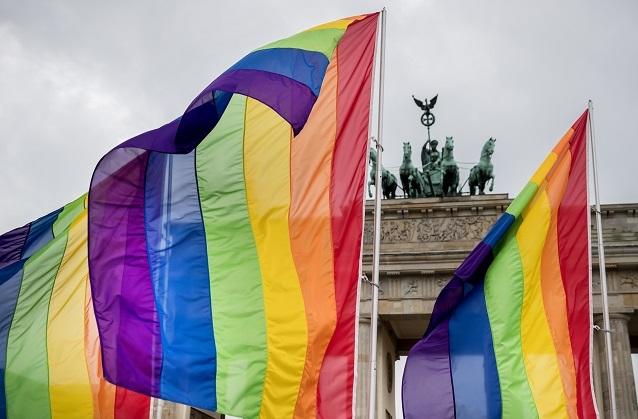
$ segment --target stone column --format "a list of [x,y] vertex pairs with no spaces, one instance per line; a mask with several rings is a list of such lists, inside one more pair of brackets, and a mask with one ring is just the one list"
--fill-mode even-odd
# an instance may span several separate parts
[[[601,411],[601,417],[605,417],[602,414],[604,411],[605,402],[603,396],[603,392],[607,389],[606,382],[604,384],[602,374],[603,364],[606,365],[604,343],[603,339],[599,338],[600,332],[598,331],[594,331],[592,360],[593,368],[593,383],[596,403],[600,413]],[[602,324],[602,320],[598,321],[595,317],[595,324]]]
[[379,323],[377,362],[377,418],[385,418],[390,417],[395,418],[395,399],[396,383],[394,371],[396,356],[396,346],[389,329],[385,323],[381,322]]
[[[188,419],[190,416],[190,407],[185,405],[168,401],[161,401],[157,399],[153,398],[151,404],[151,418],[155,418],[160,417],[163,419]],[[161,414],[157,411],[161,406]]]
[[[628,327],[629,316],[621,313],[610,313],[610,322],[612,342],[613,362],[615,381],[615,390],[618,419],[633,419],[638,418],[638,408],[636,397],[635,387],[631,357],[631,350]],[[597,345],[600,349],[598,355],[601,368],[601,383],[603,387],[603,402],[604,406],[598,406],[605,419],[610,417],[610,408],[606,362],[606,356],[603,332],[596,332]],[[596,324],[603,326],[601,316],[596,316]]]
[[370,317],[359,316],[358,346],[358,355],[356,385],[355,418],[366,418],[368,409],[370,386],[369,380],[370,362],[370,335],[371,321]]

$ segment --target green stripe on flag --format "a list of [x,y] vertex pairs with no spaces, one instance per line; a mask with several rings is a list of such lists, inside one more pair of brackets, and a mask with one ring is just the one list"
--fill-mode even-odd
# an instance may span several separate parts
[[324,54],[329,61],[337,44],[345,32],[345,29],[339,29],[331,28],[329,29],[322,29],[302,32],[293,36],[266,45],[256,50],[262,50],[274,48],[293,48],[319,52]]
[[516,224],[510,228],[509,232],[502,244],[495,252],[495,257],[487,272],[484,286],[486,303],[492,335],[502,399],[502,418],[537,419],[538,415],[533,397],[528,383],[526,371],[523,359],[521,335],[521,310],[523,302],[524,286],[524,279],[519,250],[515,235],[521,220],[519,217]]
[[243,145],[246,96],[234,95],[217,126],[196,149],[196,163],[198,186],[207,242],[214,332],[217,354],[217,410],[243,417],[258,417],[267,360],[266,336],[263,295],[258,257],[247,206],[243,164]]
[[523,189],[519,194],[511,203],[508,207],[506,211],[517,219],[520,217],[524,210],[528,205],[536,193],[538,189],[538,185],[532,182],[528,182]]
[[51,241],[37,252],[25,263],[22,283],[8,338],[6,380],[5,384],[8,419],[27,418],[47,418],[51,416],[50,409],[47,343],[47,325],[49,304],[54,283],[66,246],[68,234],[64,233]]

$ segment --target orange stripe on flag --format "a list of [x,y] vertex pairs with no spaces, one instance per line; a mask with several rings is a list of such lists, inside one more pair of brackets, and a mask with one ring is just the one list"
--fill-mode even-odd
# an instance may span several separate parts
[[305,364],[294,417],[299,419],[315,417],[317,409],[316,397],[319,374],[325,352],[336,325],[336,310],[334,288],[333,256],[329,194],[332,158],[336,132],[337,59],[335,54],[327,70],[318,100],[311,113],[304,129],[292,142],[291,159],[291,178],[296,180],[291,184],[291,203],[289,219],[292,250],[304,298],[308,328],[308,345]]

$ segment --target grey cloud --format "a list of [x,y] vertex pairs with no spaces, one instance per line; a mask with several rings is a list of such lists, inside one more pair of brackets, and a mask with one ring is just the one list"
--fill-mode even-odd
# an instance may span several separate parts
[[603,202],[638,202],[638,187],[633,183],[638,149],[632,123],[637,112],[638,66],[638,4],[629,0],[610,3],[591,1],[539,1],[526,5],[502,0],[489,2],[392,1],[314,2],[283,1],[247,2],[194,1],[169,3],[145,1],[130,2],[34,1],[0,3],[0,197],[0,232],[21,225],[73,199],[86,190],[95,163],[114,145],[136,134],[165,123],[181,113],[196,93],[236,60],[258,46],[328,20],[388,7],[385,119],[386,167],[400,166],[402,141],[412,141],[415,162],[426,135],[410,95],[427,96],[440,93],[434,137],[455,136],[456,158],[463,163],[477,161],[482,143],[490,136],[496,137],[496,191],[517,194],[558,138],[583,111],[589,97],[595,101]]

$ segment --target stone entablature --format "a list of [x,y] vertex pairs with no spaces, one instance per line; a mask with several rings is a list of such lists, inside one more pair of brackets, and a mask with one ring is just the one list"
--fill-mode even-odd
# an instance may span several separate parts
[[[386,295],[382,298],[408,298],[418,296],[422,298],[435,298],[440,288],[437,284],[420,287],[417,283],[428,282],[445,283],[451,274],[511,202],[506,193],[473,197],[410,199],[382,201],[381,246],[381,281],[399,279],[407,285],[398,288],[410,288],[410,292],[404,296],[399,292]],[[638,292],[638,204],[608,204],[602,206],[604,239],[610,292]],[[366,207],[366,220],[364,232],[364,272],[370,274],[371,268],[373,204],[369,201]],[[596,233],[592,228],[593,276],[594,290],[598,289]]]

